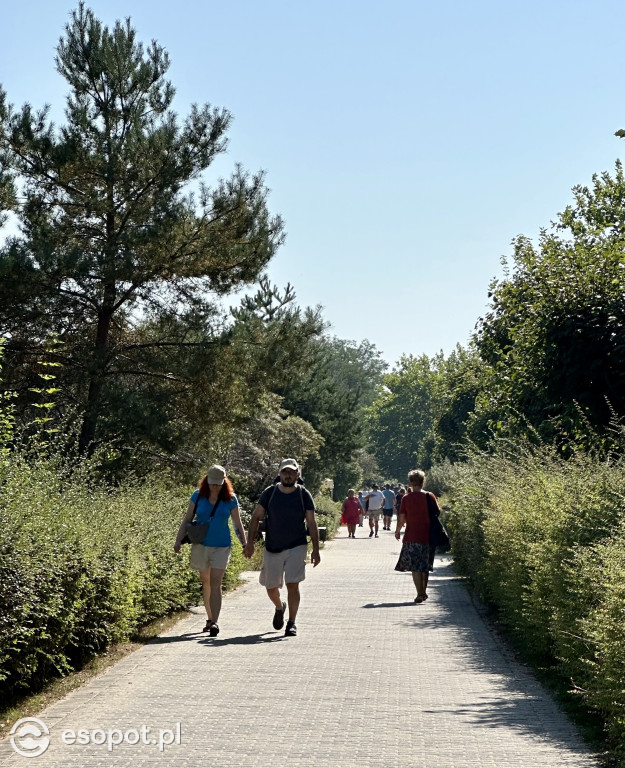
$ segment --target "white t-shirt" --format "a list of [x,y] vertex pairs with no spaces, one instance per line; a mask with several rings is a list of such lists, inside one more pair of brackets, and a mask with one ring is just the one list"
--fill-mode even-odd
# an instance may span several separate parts
[[369,511],[376,511],[381,510],[384,503],[384,497],[383,493],[379,491],[372,491],[364,497],[369,499]]

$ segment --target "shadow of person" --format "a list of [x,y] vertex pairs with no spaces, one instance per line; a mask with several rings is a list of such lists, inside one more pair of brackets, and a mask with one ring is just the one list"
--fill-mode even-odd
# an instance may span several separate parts
[[276,635],[275,633],[268,632],[266,633],[245,636],[231,637],[205,637],[199,641],[200,644],[217,646],[232,645],[250,645],[275,642],[284,640],[285,638],[283,634]]

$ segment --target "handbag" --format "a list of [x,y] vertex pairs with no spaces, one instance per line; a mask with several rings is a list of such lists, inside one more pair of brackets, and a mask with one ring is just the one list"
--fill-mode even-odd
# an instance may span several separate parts
[[[210,514],[209,522],[205,523],[199,523],[193,520],[187,524],[186,534],[181,543],[184,544],[202,544],[207,534],[210,527],[210,520],[214,515],[220,501],[220,497],[218,497]],[[199,492],[195,503],[193,513],[193,517],[195,517],[199,500]]]
[[446,548],[450,548],[450,541],[449,536],[444,526],[439,517],[439,512],[430,494],[426,492],[426,496],[430,521],[430,544],[434,546],[440,546]]

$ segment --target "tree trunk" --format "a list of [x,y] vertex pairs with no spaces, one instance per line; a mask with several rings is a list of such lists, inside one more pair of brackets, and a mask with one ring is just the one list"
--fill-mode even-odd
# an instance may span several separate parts
[[109,362],[108,355],[108,341],[114,309],[115,291],[115,283],[110,283],[105,286],[103,307],[98,315],[98,323],[92,359],[89,366],[89,387],[79,440],[79,448],[82,454],[92,452],[100,409],[101,397],[107,367]]

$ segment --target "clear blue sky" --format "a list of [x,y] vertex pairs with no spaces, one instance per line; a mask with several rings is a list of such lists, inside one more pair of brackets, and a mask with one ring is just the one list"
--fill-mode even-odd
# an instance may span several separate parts
[[[229,1],[97,0],[86,4],[108,25],[129,15],[143,42],[155,39],[169,51],[172,61],[170,77],[177,90],[176,109],[183,116],[192,101],[227,107],[235,115],[228,154],[214,164],[215,175],[226,175],[237,160],[250,170],[266,169],[271,209],[285,217],[288,240],[268,270],[273,282],[294,284],[300,304],[324,306],[324,315],[340,338],[372,341],[392,365],[402,354],[449,353],[457,343],[465,344],[486,304],[489,280],[501,274],[500,257],[511,253],[510,239],[522,233],[534,238],[571,199],[571,186],[590,183],[592,174],[613,168],[625,145],[613,132],[625,126],[625,4],[620,0],[485,0],[481,2],[402,0]],[[51,104],[56,118],[61,119],[65,85],[53,67],[54,48],[76,3],[61,0],[30,0],[0,4],[0,80],[12,103]]]

